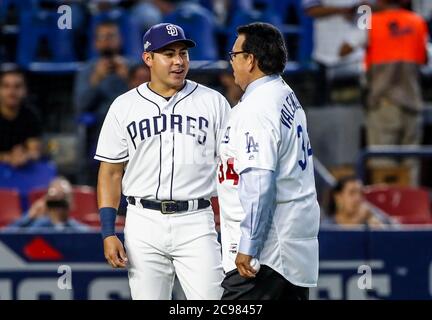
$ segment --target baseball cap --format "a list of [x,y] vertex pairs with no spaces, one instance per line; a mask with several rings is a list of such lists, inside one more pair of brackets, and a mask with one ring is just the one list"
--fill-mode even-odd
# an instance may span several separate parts
[[195,42],[185,37],[184,30],[179,26],[174,24],[166,23],[161,23],[153,26],[146,32],[143,38],[144,51],[147,52],[154,51],[172,43],[181,41],[181,42],[185,43],[187,47],[191,48],[196,46]]

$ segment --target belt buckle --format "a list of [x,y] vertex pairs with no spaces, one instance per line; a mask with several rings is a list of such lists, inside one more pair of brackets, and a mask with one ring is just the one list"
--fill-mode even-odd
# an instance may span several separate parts
[[171,200],[172,201],[162,201],[161,204],[161,213],[164,214],[172,214],[176,212],[176,211],[175,207],[173,210],[168,210],[168,207],[176,204],[176,202]]

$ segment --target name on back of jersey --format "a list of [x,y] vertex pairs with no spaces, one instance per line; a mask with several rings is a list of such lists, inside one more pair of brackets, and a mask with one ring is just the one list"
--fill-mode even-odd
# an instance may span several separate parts
[[281,122],[290,130],[292,126],[292,122],[294,121],[295,114],[297,110],[302,109],[302,107],[299,101],[295,95],[294,92],[290,92],[288,96],[284,99],[286,103],[283,103],[283,106],[281,112]]

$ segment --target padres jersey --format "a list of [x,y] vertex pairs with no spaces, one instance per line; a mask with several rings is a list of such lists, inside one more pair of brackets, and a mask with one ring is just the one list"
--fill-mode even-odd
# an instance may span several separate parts
[[307,287],[316,286],[318,274],[318,244],[317,237],[319,225],[319,208],[316,197],[311,145],[308,137],[305,113],[293,92],[280,76],[269,76],[264,82],[249,92],[247,90],[242,100],[230,113],[225,134],[221,141],[220,152],[221,159],[218,174],[218,193],[220,206],[223,259],[224,270],[227,272],[236,268],[234,263],[241,234],[240,223],[245,216],[238,195],[238,185],[239,173],[248,168],[260,168],[274,171],[276,179],[276,206],[273,218],[259,258],[260,263],[269,266],[282,275],[293,284]]
[[186,200],[208,198],[214,195],[216,187],[214,177],[217,155],[216,147],[221,135],[221,130],[230,107],[225,98],[216,91],[191,81],[187,80],[184,87],[168,100],[152,91],[146,83],[121,95],[112,103],[104,121],[99,137],[95,159],[106,162],[115,163],[127,162],[122,182],[123,195],[139,197],[151,200]]

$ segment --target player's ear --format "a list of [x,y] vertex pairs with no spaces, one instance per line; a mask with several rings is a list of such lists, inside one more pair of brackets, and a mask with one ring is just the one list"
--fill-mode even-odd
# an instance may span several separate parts
[[142,54],[142,58],[145,64],[149,67],[151,67],[152,63],[152,57],[151,53],[145,52]]
[[250,72],[256,68],[257,66],[257,61],[254,55],[252,54],[248,54],[247,58],[248,68]]

